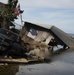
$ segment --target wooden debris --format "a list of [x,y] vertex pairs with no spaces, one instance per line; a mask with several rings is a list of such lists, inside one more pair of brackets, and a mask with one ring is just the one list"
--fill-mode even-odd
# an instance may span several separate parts
[[18,59],[12,59],[8,58],[4,59],[5,58],[2,59],[1,57],[0,62],[7,63],[28,63],[28,60],[24,58]]
[[42,59],[28,59],[22,58],[18,59],[20,58],[16,59],[5,58],[1,58],[0,61],[0,63],[3,63],[1,64],[6,63],[22,63],[26,64],[30,62],[43,61]]

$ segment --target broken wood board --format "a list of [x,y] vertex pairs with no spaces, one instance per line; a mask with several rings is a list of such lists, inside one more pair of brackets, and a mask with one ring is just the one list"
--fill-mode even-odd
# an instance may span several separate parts
[[5,63],[28,63],[27,59],[23,58],[19,59],[15,59],[5,58],[2,59],[1,57],[0,62]]
[[0,61],[0,63],[22,63],[26,64],[30,62],[42,61],[43,60],[34,59],[30,59],[28,60],[24,58],[16,59],[5,58],[1,58]]

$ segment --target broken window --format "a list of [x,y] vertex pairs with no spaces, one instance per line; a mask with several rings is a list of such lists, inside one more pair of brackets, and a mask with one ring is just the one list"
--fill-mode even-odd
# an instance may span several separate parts
[[33,39],[38,35],[38,31],[34,29],[31,28],[28,34],[26,35],[29,37]]

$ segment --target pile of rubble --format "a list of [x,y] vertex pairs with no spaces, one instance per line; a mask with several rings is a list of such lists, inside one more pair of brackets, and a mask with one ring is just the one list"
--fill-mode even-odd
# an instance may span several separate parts
[[[15,61],[16,62],[20,62],[22,61],[19,59],[22,59],[23,60],[22,62],[26,62],[27,61],[24,61],[25,60],[27,60],[28,63],[30,61],[45,60],[50,60],[51,57],[54,49],[52,49],[56,46],[57,47],[59,45],[63,46],[63,49],[68,49],[70,47],[74,47],[74,39],[70,36],[65,33],[59,29],[55,27],[50,25],[50,26],[47,27],[43,25],[41,26],[39,26],[35,24],[29,23],[25,23],[25,24],[22,28],[22,30],[21,30],[19,35],[16,34],[8,30],[0,28],[0,55],[2,55],[6,56],[5,59],[0,59],[0,62],[4,61],[2,62],[7,61],[12,62],[12,58],[13,59],[13,63],[14,61],[17,57],[17,61]],[[8,57],[12,57],[10,58],[8,60]]]

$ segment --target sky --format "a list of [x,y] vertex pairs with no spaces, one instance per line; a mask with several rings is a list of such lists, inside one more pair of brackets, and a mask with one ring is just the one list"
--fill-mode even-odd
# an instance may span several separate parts
[[[18,0],[18,5],[20,3],[21,10],[25,10],[24,11],[22,15],[22,20],[26,22],[26,21],[29,22],[39,24],[53,25],[59,28],[67,33],[74,33],[74,0]],[[15,20],[16,23],[21,24],[21,20],[19,15],[18,18],[18,20]],[[0,0],[0,2],[7,3],[8,0]]]

